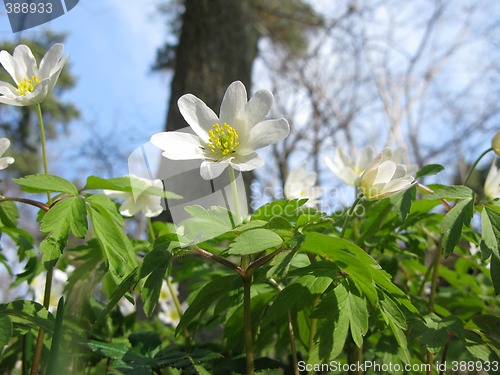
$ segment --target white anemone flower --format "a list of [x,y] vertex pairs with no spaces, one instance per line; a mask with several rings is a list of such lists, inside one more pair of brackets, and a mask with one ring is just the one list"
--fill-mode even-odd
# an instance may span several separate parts
[[163,189],[162,181],[158,179],[152,180],[135,176],[129,176],[130,178],[133,192],[118,191],[110,190],[104,190],[104,193],[111,198],[118,199],[125,199],[124,203],[120,206],[119,211],[121,215],[128,217],[132,217],[140,211],[143,212],[146,217],[156,217],[163,211],[162,198],[159,194],[154,194],[152,190],[158,190]]
[[14,158],[10,157],[2,157],[3,155],[10,146],[10,140],[7,138],[0,138],[0,170],[2,170],[6,168],[15,161]]
[[365,170],[359,178],[358,187],[366,199],[371,200],[379,200],[396,194],[409,188],[415,183],[415,178],[411,175],[416,172],[417,167],[413,165],[408,165],[401,164],[402,149],[398,149],[393,152],[391,148],[386,148],[379,153]]
[[335,151],[335,154],[333,158],[325,157],[325,163],[341,180],[350,185],[357,186],[359,178],[366,168],[369,165],[373,158],[373,150],[370,146],[362,150],[354,162],[345,152],[342,147],[338,147]]
[[26,106],[39,103],[43,101],[47,95],[53,88],[61,72],[67,58],[67,55],[62,56],[63,49],[63,45],[58,43],[53,45],[41,60],[39,68],[33,54],[29,47],[25,45],[20,45],[15,48],[12,57],[8,52],[4,50],[0,52],[0,62],[13,79],[17,87],[9,83],[0,81],[0,103],[10,104],[16,106]]
[[491,166],[485,181],[484,188],[484,194],[488,199],[493,200],[500,198],[500,170],[496,166],[495,160]]
[[291,171],[286,180],[284,190],[285,199],[300,199],[307,198],[309,199],[305,206],[314,207],[318,204],[320,196],[322,195],[322,189],[316,186],[317,177],[317,173],[313,172],[307,172],[307,165],[303,164],[301,167]]
[[[173,297],[170,292],[167,282],[163,280],[158,303],[159,310],[158,313],[158,319],[166,325],[176,326],[180,321],[181,316],[180,316],[175,304]],[[173,292],[178,295],[178,283],[171,283]],[[182,312],[187,309],[187,303],[183,302],[181,305]]]
[[201,177],[206,180],[218,177],[224,170],[229,165],[241,171],[250,171],[261,166],[265,163],[258,155],[255,150],[274,144],[288,136],[290,130],[288,122],[284,118],[268,120],[263,120],[271,108],[273,101],[273,94],[267,90],[259,90],[247,103],[247,94],[245,86],[239,81],[235,81],[228,87],[223,98],[218,117],[202,100],[191,94],[183,95],[178,101],[179,110],[195,134],[191,134],[179,132],[165,132],[154,134],[151,139],[152,143],[163,151],[162,155],[168,159],[177,160],[203,159],[200,170]]

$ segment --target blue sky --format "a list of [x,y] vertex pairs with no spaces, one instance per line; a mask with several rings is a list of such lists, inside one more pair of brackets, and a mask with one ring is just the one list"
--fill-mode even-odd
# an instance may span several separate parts
[[[101,171],[93,169],[93,165],[79,159],[78,151],[82,143],[96,132],[115,139],[110,140],[113,145],[118,146],[121,154],[127,155],[144,142],[147,142],[152,134],[163,129],[170,81],[168,74],[152,73],[150,68],[155,58],[156,50],[166,39],[167,31],[164,19],[158,13],[156,7],[158,0],[143,0],[139,1],[121,0],[91,1],[82,0],[75,8],[66,14],[44,25],[25,31],[22,36],[29,36],[48,28],[54,31],[67,32],[68,36],[65,43],[65,51],[69,56],[72,72],[77,78],[77,86],[65,95],[64,99],[73,102],[82,110],[82,119],[71,124],[69,134],[50,144],[53,153],[49,152],[50,162],[55,172],[72,179],[81,172],[99,175]],[[2,1],[0,11],[0,38],[16,40],[20,33],[12,34]],[[114,173],[119,175],[127,173],[127,158],[120,158],[113,163]],[[93,130],[90,124],[95,124]]]

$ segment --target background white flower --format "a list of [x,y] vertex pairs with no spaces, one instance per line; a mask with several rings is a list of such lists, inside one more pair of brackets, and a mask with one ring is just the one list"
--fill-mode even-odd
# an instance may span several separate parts
[[0,138],[0,170],[7,168],[7,166],[15,162],[14,158],[10,157],[2,157],[3,155],[10,146],[10,140],[7,138]]
[[20,45],[15,48],[12,57],[8,52],[4,50],[0,52],[0,62],[12,78],[17,87],[7,82],[0,81],[0,103],[10,104],[16,106],[25,106],[42,102],[50,91],[52,90],[61,72],[68,55],[61,56],[63,51],[63,45],[58,43],[52,46],[42,59],[38,68],[36,60],[30,48],[25,45]]
[[[130,177],[133,192],[118,191],[110,190],[104,190],[104,193],[111,198],[118,199],[125,199],[124,203],[120,206],[119,211],[121,215],[129,217],[133,216],[140,211],[143,212],[146,217],[156,217],[163,211],[162,198],[159,194],[153,194],[152,189],[161,190],[163,189],[162,181],[158,179],[152,181],[144,178],[131,175]],[[135,195],[134,192],[140,192]]]
[[[69,276],[74,269],[72,266],[68,266],[65,271],[55,268],[53,272],[50,301],[48,310],[53,313],[56,311],[59,300],[61,296],[63,296],[68,279]],[[44,294],[46,277],[46,271],[39,274],[31,281],[30,288],[33,294],[33,300],[41,304],[43,303]]]
[[207,180],[218,177],[228,165],[243,171],[250,171],[263,165],[263,160],[257,155],[256,150],[278,142],[286,137],[290,131],[288,122],[284,119],[263,120],[271,108],[273,101],[273,94],[267,90],[259,90],[247,103],[247,94],[245,86],[239,80],[231,84],[226,91],[221,104],[219,118],[202,100],[191,94],[183,95],[178,101],[179,110],[196,135],[179,132],[165,132],[154,134],[150,140],[154,145],[164,151],[162,156],[174,160],[182,160],[199,159],[203,160],[200,170],[202,178]]
[[[166,281],[164,279],[160,293],[158,305],[159,309],[158,315],[158,319],[162,322],[167,325],[176,326],[179,322],[181,317],[178,312],[174,301],[169,289]],[[171,283],[174,294],[175,292],[178,296],[178,283]],[[183,302],[181,305],[182,312],[187,309],[187,303]]]
[[308,198],[308,200],[305,205],[310,207],[314,207],[318,204],[318,200],[322,194],[322,189],[316,186],[317,176],[316,172],[307,172],[307,165],[303,164],[301,167],[291,171],[286,180],[284,190],[285,198],[290,199],[299,198],[297,199]]
[[333,158],[325,157],[325,163],[341,180],[350,185],[357,186],[359,178],[366,168],[369,165],[373,158],[373,151],[371,147],[364,148],[353,163],[352,159],[345,153],[342,147],[337,147]]
[[494,160],[490,168],[484,184],[484,194],[488,199],[492,200],[500,198],[500,170],[496,166],[496,160]]
[[402,150],[400,149],[393,151],[389,148],[385,148],[382,152],[379,153],[365,170],[359,179],[358,187],[367,200],[379,200],[394,195],[411,187],[414,183],[415,179],[412,175],[416,172],[417,167],[413,165],[408,166],[401,164],[402,156]]

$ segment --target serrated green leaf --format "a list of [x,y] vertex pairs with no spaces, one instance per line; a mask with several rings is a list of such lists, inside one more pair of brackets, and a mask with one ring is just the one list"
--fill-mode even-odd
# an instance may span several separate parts
[[40,230],[44,233],[50,233],[51,236],[59,240],[67,237],[69,230],[77,237],[83,238],[87,232],[88,226],[86,212],[85,201],[79,197],[69,197],[61,200],[54,205],[44,216],[41,223]]
[[482,249],[486,248],[490,252],[496,255],[497,258],[500,258],[500,250],[499,252],[500,244],[500,214],[497,212],[488,208],[485,206],[481,214],[481,224],[482,229],[481,248]]
[[134,268],[138,266],[138,264],[131,242],[122,229],[114,220],[111,216],[106,214],[106,212],[102,213],[93,208],[90,208],[90,216],[96,236],[101,246],[102,251],[109,266],[112,276],[116,283],[120,284],[124,277],[132,272]]
[[494,254],[491,258],[490,271],[491,277],[495,292],[495,294],[499,295],[500,293],[500,258],[496,257]]
[[140,268],[140,277],[143,278],[147,277],[141,292],[141,298],[143,302],[145,311],[147,316],[151,316],[158,302],[163,282],[167,269],[171,262],[172,257],[169,248],[171,241],[171,236],[164,236],[158,238],[155,242],[151,251],[147,253]]
[[10,338],[12,335],[13,327],[12,322],[6,313],[0,313],[0,359],[3,347],[9,343]]
[[434,175],[444,170],[445,169],[442,165],[438,164],[430,164],[421,168],[416,174],[416,178],[418,179],[422,177],[427,176]]
[[449,199],[453,200],[458,199],[472,199],[474,195],[473,191],[469,188],[465,186],[449,186],[439,185],[435,189],[433,194],[428,194],[423,196],[423,199],[427,200],[444,199]]
[[182,316],[180,321],[176,329],[176,335],[189,325],[192,321],[205,312],[210,306],[210,305],[229,293],[233,289],[237,289],[242,287],[242,281],[240,276],[236,275],[232,275],[228,276],[224,276],[211,281],[204,286],[196,296]]
[[97,317],[94,323],[94,327],[95,326],[102,324],[107,316],[114,308],[119,302],[126,293],[129,292],[138,281],[138,268],[136,268],[126,277],[122,281],[117,288],[111,295],[108,303],[106,306]]
[[461,239],[463,226],[469,226],[473,215],[474,206],[474,202],[472,198],[470,198],[458,202],[445,216],[441,224],[442,244],[445,256],[449,256],[453,251],[455,247]]
[[304,212],[300,212],[298,209],[307,202],[307,199],[293,199],[291,200],[280,200],[265,204],[256,210],[252,216],[251,220],[257,220],[268,221],[275,217],[282,217],[286,219],[291,222],[296,222],[298,218]]
[[280,246],[283,242],[281,237],[271,230],[260,228],[244,231],[231,244],[229,250],[229,254],[236,255],[248,255],[260,252],[272,248]]
[[413,185],[411,188],[390,197],[389,199],[393,207],[393,209],[397,214],[400,221],[404,221],[411,210],[412,204],[415,199],[416,195],[416,185]]
[[463,324],[461,320],[454,316],[449,316],[445,318],[442,318],[434,314],[432,314],[425,317],[423,321],[416,324],[414,328],[415,332],[421,343],[424,346],[433,354],[437,354],[449,340],[449,334],[461,335],[463,328]]
[[35,175],[32,175],[21,178],[12,179],[12,181],[22,186],[24,191],[32,193],[54,192],[58,192],[73,195],[78,195],[78,189],[69,181],[58,176],[47,174],[39,174]]
[[13,323],[22,323],[37,329],[42,327],[46,332],[53,333],[54,327],[54,316],[45,308],[37,302],[24,300],[19,300],[6,304],[0,306],[0,315],[4,315],[6,314],[10,316]]
[[97,209],[100,213],[106,212],[117,222],[122,226],[125,224],[123,217],[118,211],[116,203],[104,194],[94,194],[86,198],[86,200],[93,208]]
[[66,245],[66,241],[62,241],[55,238],[51,236],[48,236],[41,242],[39,247],[39,251],[42,255],[42,262],[46,270],[49,270],[54,267],[62,253],[63,249]]
[[16,206],[14,202],[10,201],[2,201],[0,204],[0,220],[3,225],[7,227],[17,227],[17,220],[19,217],[19,213]]

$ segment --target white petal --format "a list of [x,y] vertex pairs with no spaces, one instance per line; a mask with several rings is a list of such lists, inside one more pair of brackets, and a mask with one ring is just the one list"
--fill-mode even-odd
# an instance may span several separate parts
[[127,199],[131,197],[132,196],[131,193],[127,192],[110,190],[103,190],[103,193],[107,196],[114,199]]
[[217,116],[202,100],[191,94],[185,94],[178,101],[178,107],[183,117],[193,130],[201,139],[204,143],[208,143],[208,132],[212,127],[215,124],[220,122]]
[[363,150],[357,159],[355,164],[355,168],[356,170],[361,171],[367,168],[373,158],[373,149],[370,147],[368,147],[364,149]]
[[204,153],[198,136],[191,134],[179,132],[162,132],[153,135],[150,140],[153,145],[164,151],[162,155],[168,159],[177,160],[205,159]]
[[16,65],[16,84],[25,78],[30,78],[33,76],[39,77],[39,72],[37,66],[36,60],[30,48],[25,45],[18,45],[14,50],[13,55]]
[[10,146],[10,140],[7,138],[1,138],[0,141],[0,155],[1,157]]
[[42,59],[40,63],[40,76],[44,78],[48,78],[56,71],[62,69],[62,67],[60,63],[61,57],[64,47],[62,44],[58,43],[52,46],[46,53]]
[[232,165],[237,169],[241,171],[248,171],[253,170],[260,167],[264,164],[264,160],[255,152],[250,154],[244,155],[238,155],[231,160],[230,163]]
[[377,169],[377,175],[374,181],[374,184],[384,183],[388,183],[393,177],[395,173],[397,168],[396,164],[392,161],[391,160],[387,160],[383,162],[382,162]]
[[133,216],[140,211],[140,207],[136,204],[134,198],[130,197],[120,206],[119,210],[121,215],[129,217]]
[[10,157],[2,157],[4,158],[0,158],[0,170],[2,170],[6,168],[15,161],[14,158]]
[[23,96],[19,96],[19,100],[24,97],[25,98],[25,102],[30,104],[23,104],[26,105],[40,103],[45,99],[49,91],[50,80],[48,79],[44,79],[36,85],[33,91],[34,92],[28,92]]
[[243,109],[247,102],[247,94],[246,89],[243,83],[239,81],[234,81],[236,82],[231,83],[227,89],[223,98],[220,109],[220,121],[223,123],[227,123],[232,126],[233,126],[238,113]]
[[288,121],[282,118],[280,119],[266,120],[255,125],[250,131],[249,138],[247,142],[241,145],[241,153],[245,154],[278,142],[287,137],[290,131]]
[[18,96],[19,96],[17,88],[12,85],[11,84],[6,82],[0,81],[0,94],[8,98],[14,98]]
[[200,167],[200,174],[203,179],[206,180],[214,179],[222,174],[222,173],[229,164],[226,162],[219,162],[203,161]]
[[273,95],[270,91],[266,90],[258,90],[255,94],[245,106],[241,114],[240,113],[241,118],[246,124],[250,128],[262,121],[269,112],[272,106],[274,100]]
[[17,85],[18,81],[16,73],[16,63],[14,59],[7,51],[3,50],[0,53],[0,63],[9,74],[12,78],[13,80]]

